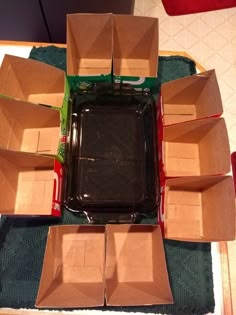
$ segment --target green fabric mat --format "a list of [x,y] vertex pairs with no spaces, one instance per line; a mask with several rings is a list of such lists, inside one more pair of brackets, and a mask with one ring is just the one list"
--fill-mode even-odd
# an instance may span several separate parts
[[[0,307],[23,308],[34,308],[40,277],[47,235],[49,225],[60,224],[83,224],[87,222],[84,218],[78,217],[65,210],[61,219],[18,218],[2,217],[0,224]],[[175,303],[173,305],[130,307],[103,307],[102,310],[113,310],[118,311],[154,313],[186,315],[195,314],[204,314],[214,311],[214,300],[212,270],[211,245],[207,243],[191,243],[166,240],[164,241],[167,264],[172,291]],[[159,85],[164,82],[195,73],[195,64],[190,60],[183,57],[174,56],[172,57],[159,57]],[[56,66],[65,70],[66,56],[66,50],[62,48],[58,48],[51,46],[46,48],[35,48],[31,51],[30,58],[42,61]],[[142,223],[150,224],[156,222],[156,219],[150,220],[145,219]]]

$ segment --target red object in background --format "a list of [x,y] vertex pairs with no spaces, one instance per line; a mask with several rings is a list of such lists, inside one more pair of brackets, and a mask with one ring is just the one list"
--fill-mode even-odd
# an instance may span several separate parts
[[233,178],[234,182],[235,194],[236,196],[236,152],[233,152],[231,155],[231,162],[232,166]]
[[168,15],[173,16],[190,14],[204,12],[217,10],[229,8],[234,7],[236,7],[236,0],[162,0],[162,2],[166,11]]

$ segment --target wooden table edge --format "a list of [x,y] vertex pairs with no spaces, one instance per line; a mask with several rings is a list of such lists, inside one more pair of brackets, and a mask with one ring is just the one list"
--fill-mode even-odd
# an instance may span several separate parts
[[[232,298],[230,278],[228,247],[227,242],[220,242],[219,247],[221,266],[222,281],[223,303],[224,314],[229,315],[233,314]],[[59,47],[66,48],[66,44],[48,43],[32,42],[14,41],[10,41],[0,40],[0,45],[22,46],[26,46],[45,47],[53,45]],[[35,313],[35,311],[27,310],[4,309],[0,309],[0,314],[3,315],[15,314],[20,315],[34,315],[38,314],[49,315],[55,314],[55,315],[65,313],[61,311],[53,312],[38,311],[40,312]],[[187,57],[195,62],[198,69],[203,72],[207,70],[190,55],[184,51],[178,51],[160,50],[159,53],[160,56],[175,55]]]

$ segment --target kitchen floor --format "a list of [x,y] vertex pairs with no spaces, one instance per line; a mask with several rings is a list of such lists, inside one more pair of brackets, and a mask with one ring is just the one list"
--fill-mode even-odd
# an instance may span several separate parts
[[[159,18],[159,50],[184,51],[188,53],[206,69],[216,69],[217,76],[224,106],[224,116],[227,124],[230,142],[231,153],[236,151],[236,8],[198,14],[174,17],[168,16],[163,7],[161,0],[135,0],[135,15],[150,16]],[[236,314],[236,270],[234,267],[236,264],[236,241],[228,243],[229,259],[232,296],[234,314]]]

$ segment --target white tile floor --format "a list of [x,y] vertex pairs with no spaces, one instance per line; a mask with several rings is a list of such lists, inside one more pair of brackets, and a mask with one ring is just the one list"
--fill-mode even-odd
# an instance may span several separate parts
[[[216,70],[224,107],[224,115],[227,125],[230,142],[231,152],[236,151],[236,8],[184,16],[172,17],[167,15],[160,0],[135,0],[135,14],[139,15],[157,17],[159,18],[159,37],[160,50],[185,51],[188,53],[203,66],[207,69],[215,68]],[[235,268],[236,258],[236,241],[228,244],[230,263],[230,270],[232,281],[231,285],[234,314],[236,314],[236,272]]]

